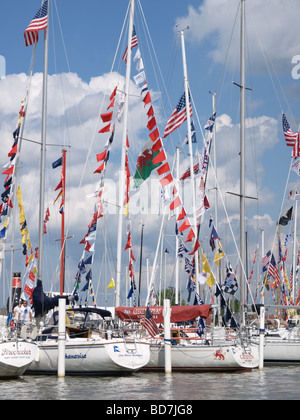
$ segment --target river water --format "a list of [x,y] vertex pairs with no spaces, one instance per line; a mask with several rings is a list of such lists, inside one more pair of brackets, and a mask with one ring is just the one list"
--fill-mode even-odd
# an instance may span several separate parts
[[[70,376],[60,379],[55,376],[35,376],[27,375],[15,380],[0,380],[0,400],[102,400],[106,408],[117,410],[117,403],[129,401],[136,405],[150,404],[154,402],[158,404],[178,404],[191,402],[190,409],[193,405],[205,400],[300,400],[300,366],[266,366],[262,371],[256,370],[240,373],[173,373],[167,375],[163,373],[148,373],[138,372],[128,376],[122,376],[74,377]],[[162,405],[159,410],[164,410]],[[158,410],[152,406],[153,410]]]

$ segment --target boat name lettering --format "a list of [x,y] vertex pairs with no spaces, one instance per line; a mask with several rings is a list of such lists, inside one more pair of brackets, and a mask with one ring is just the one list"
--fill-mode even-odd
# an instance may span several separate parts
[[70,355],[66,354],[65,355],[65,359],[86,359],[87,355],[85,354],[77,354],[73,355],[69,354]]
[[254,356],[251,354],[241,354],[240,357],[241,359],[246,360],[250,360],[254,359]]
[[14,350],[10,350],[6,348],[5,347],[2,351],[1,355],[2,357],[15,356],[31,356],[31,350],[23,349],[25,350],[17,350],[19,349]]

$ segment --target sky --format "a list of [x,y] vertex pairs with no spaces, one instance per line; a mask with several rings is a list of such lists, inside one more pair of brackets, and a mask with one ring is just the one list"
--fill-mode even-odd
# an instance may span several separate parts
[[[72,291],[74,279],[83,250],[79,242],[85,234],[93,212],[93,199],[86,197],[92,194],[99,179],[93,172],[97,167],[95,154],[103,152],[107,137],[96,132],[102,127],[98,115],[106,111],[111,93],[117,83],[122,85],[126,67],[121,59],[125,49],[126,29],[122,32],[128,5],[126,0],[103,2],[93,0],[57,0],[51,4],[48,93],[47,143],[53,146],[47,146],[46,205],[50,208],[51,215],[45,240],[45,289],[58,290],[59,227],[60,217],[57,204],[53,205],[56,195],[54,189],[59,182],[60,170],[51,168],[51,163],[59,157],[63,146],[67,148],[67,173],[68,189],[66,211],[68,234],[66,277],[68,290]],[[207,193],[225,252],[233,266],[237,266],[237,252],[231,233],[231,227],[239,242],[239,200],[227,192],[239,192],[239,88],[231,82],[239,83],[239,0],[136,1],[135,25],[157,121],[161,132],[183,92],[183,72],[179,30],[184,30],[189,83],[193,100],[193,111],[197,136],[197,147],[201,152],[203,128],[212,111],[212,92],[216,92],[216,173],[222,199],[218,199],[217,212],[214,204],[214,171],[209,172]],[[299,0],[246,1],[246,190],[246,195],[257,198],[246,202],[246,227],[248,234],[250,267],[258,244],[261,252],[261,230],[265,232],[264,247],[271,250],[280,212],[285,213],[291,205],[286,199],[289,190],[297,185],[298,176],[290,170],[291,150],[285,145],[280,115],[285,112],[293,131],[299,130],[300,44],[298,18]],[[0,97],[1,165],[6,164],[21,102],[28,82],[33,48],[24,45],[24,31],[40,6],[40,1],[18,1],[1,4],[0,46]],[[122,130],[117,129],[107,170],[105,222],[99,221],[93,275],[93,283],[98,303],[111,305],[114,289],[106,289],[115,271],[117,223],[116,209],[118,176]],[[140,191],[131,193],[133,241],[136,278],[138,283],[141,228],[144,224],[143,269],[143,285],[146,280],[146,259],[152,265],[156,248],[161,217],[158,213],[158,185],[155,177],[146,183]],[[26,216],[32,241],[37,242],[39,148],[36,144],[24,141],[22,145],[20,179]],[[36,141],[40,140],[41,97],[43,50],[43,35],[40,33],[31,88],[24,137]],[[147,140],[147,118],[139,97],[139,88],[132,82],[130,86],[132,97],[129,116],[130,172],[134,173],[138,154]],[[184,125],[163,141],[170,162],[173,166],[176,146],[181,147],[180,171],[184,171],[189,164],[188,151],[181,148],[187,129]],[[164,247],[170,252],[165,254],[166,285],[174,285],[174,227],[172,218],[165,227]],[[209,258],[213,262],[208,243],[208,212],[203,225],[201,240]],[[3,296],[7,294],[10,255],[7,251]],[[15,269],[24,272],[23,257],[19,251]],[[188,208],[191,199],[188,184],[182,190]],[[183,271],[181,278],[183,296],[186,300],[186,277]],[[127,252],[123,255],[122,267],[128,264]],[[126,306],[126,285],[123,292],[122,304]],[[282,233],[290,233],[290,223]],[[17,249],[21,236],[17,236]]]

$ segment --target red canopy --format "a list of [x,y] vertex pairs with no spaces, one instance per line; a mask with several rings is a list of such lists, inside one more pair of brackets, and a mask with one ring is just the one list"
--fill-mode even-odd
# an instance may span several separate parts
[[[193,319],[200,317],[206,318],[210,315],[211,311],[210,305],[205,304],[203,305],[175,306],[171,306],[171,322],[181,322]],[[143,320],[145,316],[146,311],[146,307],[117,307],[115,310],[115,314],[122,320]],[[154,319],[156,323],[164,323],[163,310],[163,306],[151,306],[150,309]]]

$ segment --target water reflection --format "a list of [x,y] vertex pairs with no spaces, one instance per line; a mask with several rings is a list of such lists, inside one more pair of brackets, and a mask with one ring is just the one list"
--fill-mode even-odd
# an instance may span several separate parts
[[300,366],[265,366],[263,371],[256,370],[245,373],[174,373],[170,374],[158,373],[138,373],[128,376],[116,377],[102,376],[94,377],[71,377],[59,378],[55,376],[35,376],[25,375],[21,378],[16,380],[0,380],[0,400],[112,400],[116,401],[129,400],[159,400],[163,401],[198,400],[239,400],[243,399],[258,400],[285,400],[300,399],[299,383],[300,379]]

